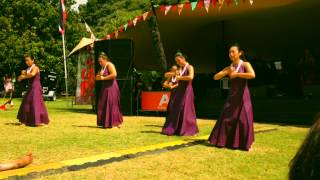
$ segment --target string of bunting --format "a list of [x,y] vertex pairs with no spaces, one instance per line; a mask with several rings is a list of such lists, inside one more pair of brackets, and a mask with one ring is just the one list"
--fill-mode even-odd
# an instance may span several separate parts
[[[181,4],[171,5],[154,5],[155,8],[157,8],[165,15],[172,11],[174,12],[178,12],[178,15],[181,15],[182,11],[185,10],[189,10],[193,11],[196,9],[205,9],[208,14],[211,7],[211,9],[218,8],[220,11],[224,4],[228,6],[232,5],[237,6],[242,2],[243,3],[247,3],[247,1],[253,6],[254,0],[198,0],[199,1],[195,1]],[[119,34],[124,32],[128,30],[128,28],[133,27],[135,27],[139,22],[148,20],[150,16],[150,12],[146,12],[139,16],[135,17],[135,18],[130,20],[125,24],[121,26],[118,30],[108,35],[103,37],[102,39],[108,39],[117,38]]]

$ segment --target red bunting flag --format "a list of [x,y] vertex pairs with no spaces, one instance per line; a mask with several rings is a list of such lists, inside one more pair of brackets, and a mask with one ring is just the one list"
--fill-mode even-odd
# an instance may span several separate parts
[[191,7],[192,9],[191,3],[187,3],[186,2],[185,7],[187,10],[191,10]]
[[217,1],[218,0],[212,0],[212,6],[215,7],[216,7]]
[[164,11],[163,12],[166,10],[166,6],[165,5],[161,5],[160,7],[160,11]]
[[130,20],[128,22],[128,27],[129,27],[133,26],[133,22],[134,21]]
[[124,32],[124,26],[122,26],[119,28],[119,32],[122,32],[120,33]]
[[173,5],[171,9],[172,11],[176,11],[177,9],[177,5]]
[[203,0],[199,0],[197,6],[198,9],[200,9],[204,7],[204,1]]
[[115,34],[114,32],[110,34],[109,35],[110,39],[114,38]]
[[138,21],[139,22],[143,20],[143,16],[139,16],[137,17]]
[[227,5],[230,5],[232,2],[232,0],[226,0]]
[[60,16],[59,31],[62,36],[65,32],[65,28],[67,16],[67,12],[64,4],[64,0],[60,0]]

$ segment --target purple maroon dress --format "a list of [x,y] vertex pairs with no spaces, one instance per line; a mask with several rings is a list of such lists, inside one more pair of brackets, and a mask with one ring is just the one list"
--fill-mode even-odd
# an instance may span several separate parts
[[23,99],[18,112],[17,119],[22,123],[28,126],[38,126],[41,124],[48,124],[49,122],[48,114],[43,99],[42,87],[40,81],[40,72],[38,72],[35,76],[29,79],[28,78],[29,86],[27,92]]
[[[196,116],[194,104],[194,95],[192,85],[192,81],[179,81],[178,87],[173,90],[171,94],[170,100],[168,106],[166,121],[162,130],[162,133],[168,135],[192,136],[198,133],[198,128],[196,120]],[[186,76],[190,73],[186,70],[181,76]]]
[[[210,143],[218,147],[224,147],[228,148],[235,149],[249,150],[254,140],[253,115],[250,93],[247,83],[247,79],[240,78],[231,79],[231,88],[228,97],[226,101],[222,112],[210,135],[209,140]],[[238,72],[245,72],[245,69],[243,65],[241,65]]]
[[[102,80],[101,83],[101,87],[98,99],[97,118],[97,125],[101,127],[108,128],[116,127],[123,123],[123,119],[122,114],[120,108],[120,97],[118,84],[115,78],[110,80]],[[107,67],[103,72],[103,76],[108,76],[109,74]]]

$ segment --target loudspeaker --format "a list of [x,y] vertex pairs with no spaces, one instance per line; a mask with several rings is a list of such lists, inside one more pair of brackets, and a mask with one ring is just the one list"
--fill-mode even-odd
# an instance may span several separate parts
[[[114,40],[107,40],[99,41],[95,42],[94,48],[95,54],[95,68],[96,74],[101,68],[99,64],[98,60],[100,53],[103,52],[107,54],[111,61],[115,65],[117,72],[117,81],[119,86],[121,106],[121,110],[124,115],[133,115],[133,81],[134,81],[132,72],[133,68],[133,41],[130,39],[118,39]],[[96,97],[99,97],[100,84],[96,82]],[[95,100],[98,102],[98,99]]]
[[107,40],[99,41],[95,42],[94,47],[96,63],[96,70],[100,69],[98,62],[98,58],[100,53],[103,52],[107,54],[111,61],[115,66],[117,71],[118,77],[119,78],[127,78],[132,74],[131,72],[132,70],[134,53],[133,48],[133,40],[129,39],[116,39],[112,40]]
[[128,78],[130,79],[117,79],[118,85],[119,85],[120,95],[121,110],[124,115],[133,115],[134,113],[133,107],[134,103],[133,92],[133,78]]

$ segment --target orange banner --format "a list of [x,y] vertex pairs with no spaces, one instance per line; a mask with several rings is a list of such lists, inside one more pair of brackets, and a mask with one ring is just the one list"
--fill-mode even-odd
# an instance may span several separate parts
[[141,107],[142,111],[166,111],[170,98],[170,92],[163,91],[151,92],[143,91],[141,97]]

